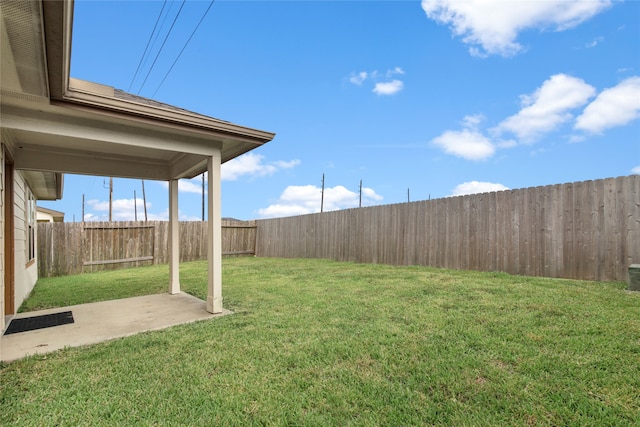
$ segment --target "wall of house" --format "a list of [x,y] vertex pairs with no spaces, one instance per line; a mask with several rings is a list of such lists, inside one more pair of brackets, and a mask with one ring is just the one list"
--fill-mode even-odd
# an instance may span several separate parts
[[18,309],[22,303],[29,295],[33,289],[37,280],[37,259],[28,260],[27,221],[27,208],[28,196],[32,193],[20,172],[15,172],[14,177],[14,207],[15,221],[14,225],[15,241],[15,308]]
[[4,251],[4,224],[5,210],[4,201],[5,197],[4,178],[5,172],[4,168],[5,162],[3,144],[0,144],[0,332],[4,330],[5,326],[4,315],[5,306],[4,295],[4,264],[5,260]]
[[37,212],[37,222],[39,223],[43,222],[52,223],[54,222],[54,219],[52,215],[44,212],[38,211]]

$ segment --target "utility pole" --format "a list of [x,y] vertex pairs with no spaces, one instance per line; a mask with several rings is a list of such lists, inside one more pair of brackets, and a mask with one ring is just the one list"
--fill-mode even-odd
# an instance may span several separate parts
[[144,180],[142,180],[142,187],[143,197],[144,213],[145,217],[145,221],[146,223],[148,219],[147,216],[147,208],[145,191]]
[[362,207],[362,180],[360,180],[359,191],[359,207]]
[[[82,198],[82,220],[81,218],[82,223],[84,223],[85,213],[85,196],[83,193]],[[74,221],[75,223],[75,220]]]
[[136,222],[138,221],[137,216],[137,204],[136,191],[134,188],[134,219]]
[[321,199],[321,214],[323,211],[324,191],[325,181],[325,176],[323,172],[322,178],[322,182]]
[[410,201],[410,191],[408,187],[407,192],[407,203],[411,202]]
[[112,222],[112,208],[113,190],[113,179],[114,178],[110,177],[109,190],[109,222]]

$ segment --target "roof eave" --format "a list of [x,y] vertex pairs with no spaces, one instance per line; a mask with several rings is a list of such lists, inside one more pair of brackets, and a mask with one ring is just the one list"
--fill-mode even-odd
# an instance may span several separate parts
[[64,178],[62,173],[26,170],[27,171],[22,171],[23,177],[33,192],[36,199],[39,200],[48,200],[52,201],[61,199],[63,195],[63,182]]
[[185,111],[174,110],[127,100],[118,99],[89,89],[98,85],[77,79],[70,79],[73,84],[81,88],[69,86],[61,100],[69,106],[75,105],[113,112],[146,119],[158,120],[164,122],[217,133],[252,142],[258,146],[270,141],[275,137],[275,133],[255,129]]
[[[89,109],[120,114],[127,116],[157,121],[189,128],[235,140],[243,146],[237,150],[241,154],[270,141],[275,137],[275,133],[255,129],[185,111],[171,110],[153,105],[147,105],[129,100],[117,99],[113,94],[114,89],[106,86],[70,78],[70,69],[73,11],[73,0],[43,2],[43,17],[44,21],[50,96],[52,103],[71,108]],[[235,157],[235,155],[222,160],[227,161]]]

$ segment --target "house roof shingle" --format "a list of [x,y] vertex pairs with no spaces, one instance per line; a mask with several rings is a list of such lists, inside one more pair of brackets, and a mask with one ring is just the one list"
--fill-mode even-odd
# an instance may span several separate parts
[[138,103],[146,105],[165,109],[178,112],[186,113],[192,115],[198,116],[204,119],[213,120],[224,123],[230,123],[230,122],[207,116],[202,114],[169,104],[126,92],[120,89],[114,89],[114,97],[121,100]]

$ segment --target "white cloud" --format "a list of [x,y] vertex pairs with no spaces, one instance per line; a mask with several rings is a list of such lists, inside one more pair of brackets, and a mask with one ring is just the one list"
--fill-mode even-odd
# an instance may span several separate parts
[[[556,74],[547,79],[533,94],[521,96],[521,108],[519,112],[506,118],[496,126],[483,132],[480,127],[485,118],[482,114],[468,115],[464,117],[461,123],[463,130],[447,130],[430,142],[443,149],[446,153],[470,160],[483,160],[493,156],[497,149],[514,147],[519,143],[530,143],[544,135],[554,131],[563,124],[574,119],[573,111],[587,104],[596,94],[596,89],[581,79],[564,74]],[[602,91],[584,110],[575,122],[574,128],[589,133],[600,133],[606,129],[617,126],[621,126],[640,118],[640,77],[635,76],[626,79],[614,87]],[[579,142],[587,139],[583,133],[569,136],[569,142]],[[517,135],[519,141],[503,137],[504,133]]]
[[[300,160],[283,161],[281,160],[268,163],[264,163],[264,156],[252,153],[247,153],[232,160],[226,163],[221,166],[221,176],[222,180],[233,181],[243,176],[258,177],[271,175],[280,170],[285,169],[290,169],[300,164]],[[180,192],[202,194],[202,176],[200,175],[190,180],[184,179],[179,180],[178,187]],[[168,190],[168,182],[164,181],[159,181],[160,185]],[[205,171],[205,190],[208,185],[207,174]]]
[[569,138],[569,143],[577,143],[585,141],[587,138],[583,135],[571,135]]
[[371,80],[374,85],[373,92],[379,95],[392,95],[402,90],[404,85],[404,84],[401,80],[395,79],[387,81],[396,75],[404,75],[405,71],[400,67],[396,66],[395,68],[390,69],[383,73],[376,70],[369,72],[363,71],[350,73],[349,82],[360,87],[366,80]]
[[556,0],[534,1],[476,0],[422,0],[422,7],[428,18],[445,25],[448,25],[455,36],[462,37],[463,42],[470,45],[470,54],[481,56],[497,54],[507,57],[518,53],[524,48],[516,41],[520,32],[533,29],[562,31],[576,26],[608,8],[612,4],[611,0]]
[[433,139],[432,142],[443,149],[447,153],[469,160],[483,160],[492,156],[495,152],[495,148],[491,141],[482,134],[474,130],[465,129],[461,131],[446,131],[441,135]]
[[640,175],[640,165],[639,165],[635,167],[631,170],[631,174],[635,174]]
[[362,72],[356,73],[352,73],[352,74],[349,79],[349,81],[353,84],[360,86],[367,79],[368,73],[363,71]]
[[386,77],[389,78],[396,74],[404,75],[405,74],[404,70],[400,67],[395,67],[395,68],[386,72]]
[[376,194],[374,190],[370,188],[362,188],[363,202],[364,205],[366,201],[367,205],[371,204],[375,201],[376,202],[382,201],[383,197],[377,194]]
[[590,42],[585,44],[586,49],[587,48],[591,48],[595,47],[605,39],[602,37],[597,37],[592,41]]
[[279,161],[268,163],[264,163],[264,156],[252,153],[247,153],[223,164],[221,172],[222,176],[222,180],[232,181],[236,180],[242,176],[258,177],[271,175],[279,170],[292,168],[300,164],[300,160],[283,161]]
[[302,205],[286,204],[281,204],[277,203],[271,205],[266,208],[259,209],[258,213],[261,218],[276,218],[292,216],[301,215],[316,212]]
[[274,165],[278,168],[283,169],[289,169],[294,167],[300,164],[300,160],[294,159],[296,160],[288,161],[276,161],[272,163]]
[[509,148],[516,145],[515,141],[498,139],[492,141],[479,130],[480,124],[485,120],[485,116],[481,114],[464,116],[461,124],[465,128],[461,131],[453,131],[449,130],[444,132],[438,137],[432,140],[433,144],[440,147],[447,153],[469,160],[484,160],[492,156],[495,152],[496,148]]
[[457,185],[452,191],[451,196],[459,196],[464,195],[498,191],[509,190],[509,188],[501,184],[488,182],[470,181]]
[[592,133],[600,133],[606,129],[624,125],[640,117],[640,77],[636,76],[626,79],[614,87],[604,90],[585,108],[583,113],[576,119],[575,128],[576,129]]
[[[134,199],[119,199],[113,200],[112,211],[112,221],[131,221],[135,220]],[[87,207],[95,212],[86,212],[84,217],[85,221],[108,221],[109,201],[90,200],[86,202]],[[149,212],[152,204],[147,201],[147,219],[150,221],[167,221],[169,217],[168,208],[159,214]],[[137,209],[137,221],[144,221],[145,217],[144,212],[144,204],[142,199],[136,199]],[[180,221],[199,221],[203,218],[190,216],[185,214],[179,210],[178,215]]]
[[[187,180],[183,179],[178,181],[178,187],[180,192],[194,193],[201,194],[202,192],[202,180],[201,175],[191,180]],[[166,185],[168,188],[168,183]],[[205,184],[206,186],[206,179]]]
[[[117,199],[112,201],[112,221],[134,221],[137,208],[137,216],[138,220],[144,220],[144,203],[143,199],[136,198],[135,201],[132,197],[131,199]],[[86,202],[86,208],[95,212],[85,212],[84,219],[87,221],[109,221],[109,202],[92,199]],[[147,202],[147,213],[152,205],[150,202]]]
[[521,96],[523,108],[516,114],[507,118],[492,130],[498,134],[507,130],[526,142],[531,141],[543,134],[554,130],[561,124],[568,121],[573,117],[569,111],[585,104],[595,93],[595,89],[580,79],[563,74],[557,74],[549,78],[531,95],[525,95]]
[[[313,185],[308,185],[304,186],[288,186],[280,196],[277,202],[269,206],[258,211],[259,216],[263,218],[269,218],[299,215],[320,212],[322,193],[322,189]],[[325,188],[323,206],[323,211],[328,211],[358,207],[359,205],[359,193],[348,190],[345,186],[340,185],[330,188]],[[378,195],[372,188],[362,188],[362,202],[363,206],[369,206],[382,200],[382,196]]]
[[[179,192],[202,194],[202,176],[198,174],[198,176],[189,180],[185,179],[180,179],[178,182],[178,188]],[[169,185],[168,181],[157,181],[163,188],[168,189]],[[206,174],[205,172],[205,190],[207,185]]]
[[465,128],[472,130],[477,130],[478,127],[480,123],[484,121],[485,119],[484,115],[480,114],[477,114],[473,115],[468,115],[463,118],[463,122],[462,123]]
[[393,95],[397,93],[402,90],[404,85],[402,81],[395,79],[389,82],[380,82],[376,83],[373,92],[379,95]]

